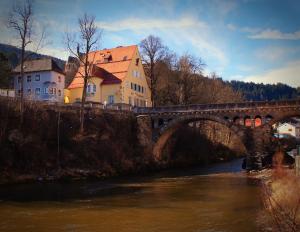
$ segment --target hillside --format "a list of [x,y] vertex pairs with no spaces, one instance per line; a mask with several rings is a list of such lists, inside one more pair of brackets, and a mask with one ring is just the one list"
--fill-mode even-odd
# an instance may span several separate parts
[[299,88],[297,89],[282,83],[272,84],[263,84],[261,83],[259,84],[251,82],[233,81],[229,81],[231,82],[226,82],[231,85],[234,90],[241,92],[246,100],[251,101],[279,100],[290,99],[296,98],[300,96],[300,93]]
[[[0,53],[3,53],[8,59],[10,66],[14,68],[18,63],[20,58],[21,53],[21,49],[17,48],[17,47],[5,44],[1,44],[0,42]],[[41,54],[33,52],[27,51],[26,54],[30,54],[30,59],[33,59],[47,57],[53,58],[60,68],[64,69],[65,61],[51,56]]]

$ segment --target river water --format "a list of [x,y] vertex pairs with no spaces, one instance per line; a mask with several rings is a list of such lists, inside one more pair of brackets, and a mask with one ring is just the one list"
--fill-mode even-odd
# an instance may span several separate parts
[[[257,231],[256,224],[257,214],[260,209],[259,192],[259,187],[240,172],[241,160],[212,166],[208,168],[196,168],[185,170],[166,171],[161,173],[145,177],[132,177],[113,180],[86,182],[81,181],[68,183],[46,183],[0,186],[0,231],[8,232],[13,231],[32,232],[36,231],[47,232],[73,231],[144,232],[233,232],[252,232]],[[232,174],[225,174],[228,172],[235,172]]]

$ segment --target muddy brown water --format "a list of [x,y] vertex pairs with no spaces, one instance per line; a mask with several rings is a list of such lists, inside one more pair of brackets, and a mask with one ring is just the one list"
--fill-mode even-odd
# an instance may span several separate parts
[[260,206],[258,185],[247,178],[244,174],[240,172],[241,160],[212,166],[208,168],[199,168],[175,170],[162,172],[158,174],[145,177],[131,177],[113,180],[87,182],[83,181],[68,183],[43,183],[0,186],[0,231],[10,232],[17,231],[28,232],[39,231],[46,232],[79,231],[146,232],[242,232],[250,232],[257,231],[256,222]]

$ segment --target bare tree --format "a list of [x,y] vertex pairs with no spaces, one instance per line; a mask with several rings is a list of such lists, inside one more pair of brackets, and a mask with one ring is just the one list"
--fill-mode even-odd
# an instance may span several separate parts
[[80,62],[80,66],[78,72],[84,80],[81,103],[80,112],[80,133],[84,133],[84,107],[86,99],[86,92],[88,80],[91,74],[93,67],[93,57],[89,57],[89,53],[95,49],[97,44],[101,37],[102,31],[98,29],[95,23],[95,16],[90,16],[85,13],[83,16],[78,19],[79,32],[77,34],[73,35],[69,33],[66,33],[66,42],[69,52],[73,54]]
[[162,59],[165,53],[165,48],[162,43],[160,38],[152,35],[149,35],[148,37],[141,41],[140,45],[143,61],[146,63],[148,71],[148,76],[150,77],[150,81],[151,97],[152,105],[154,106],[156,105],[155,98],[156,100],[157,75],[155,75],[155,67],[156,63]]
[[[31,0],[25,0],[23,3],[19,2],[15,3],[9,15],[8,23],[8,27],[12,29],[16,32],[20,42],[21,53],[20,64],[20,75],[21,79],[20,98],[20,103],[21,125],[23,121],[24,101],[24,85],[23,81],[24,73],[24,63],[29,57],[32,53],[26,53],[26,49],[29,44],[33,43],[34,38],[33,37],[34,32],[33,27],[33,4]],[[35,51],[38,51],[41,47],[42,42],[44,38],[45,31],[43,30],[36,46]]]
[[205,65],[201,59],[197,59],[189,54],[186,54],[182,56],[178,59],[177,66],[178,84],[179,88],[178,92],[179,96],[179,103],[182,104],[189,104],[191,103],[191,99],[196,95],[195,91],[200,79],[199,75],[202,73],[203,66]]

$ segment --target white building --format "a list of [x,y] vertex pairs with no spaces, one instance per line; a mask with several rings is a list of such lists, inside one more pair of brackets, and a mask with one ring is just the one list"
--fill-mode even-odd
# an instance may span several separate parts
[[280,138],[288,136],[296,137],[294,138],[300,139],[300,123],[286,122],[283,123],[278,125],[277,128],[277,136]]
[[24,63],[24,73],[23,80],[20,75],[20,64],[13,70],[14,74],[14,84],[15,96],[20,96],[21,90],[21,86],[22,80],[23,82],[23,95],[25,99],[32,100],[60,102],[64,102],[65,73],[64,73],[55,62],[55,61],[50,58],[45,58],[41,59],[29,60]]

